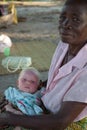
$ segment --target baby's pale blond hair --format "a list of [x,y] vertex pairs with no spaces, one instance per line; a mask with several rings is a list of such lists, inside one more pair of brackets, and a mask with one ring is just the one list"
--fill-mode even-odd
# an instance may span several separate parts
[[37,69],[33,67],[29,67],[29,68],[24,69],[20,72],[18,80],[19,79],[20,79],[22,75],[26,72],[31,72],[36,76],[38,80],[38,85],[40,81],[40,73]]

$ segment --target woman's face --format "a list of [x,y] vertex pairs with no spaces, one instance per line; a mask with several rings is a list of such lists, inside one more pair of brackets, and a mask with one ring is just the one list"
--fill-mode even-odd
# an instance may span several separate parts
[[67,42],[67,43],[75,45],[80,44],[78,45],[84,44],[87,40],[87,13],[86,9],[87,10],[85,6],[83,8],[83,5],[81,5],[75,4],[75,2],[71,5],[65,5],[60,15],[59,20],[59,31],[61,39],[63,42]]

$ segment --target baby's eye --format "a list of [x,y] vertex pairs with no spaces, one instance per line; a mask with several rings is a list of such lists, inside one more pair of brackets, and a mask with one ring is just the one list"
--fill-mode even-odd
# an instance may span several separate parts
[[23,79],[21,80],[25,82],[26,80],[27,79]]
[[32,84],[36,84],[36,82],[32,80],[30,81]]

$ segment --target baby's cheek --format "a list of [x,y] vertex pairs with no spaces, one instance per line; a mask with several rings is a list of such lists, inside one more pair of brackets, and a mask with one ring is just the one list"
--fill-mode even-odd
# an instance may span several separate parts
[[21,90],[25,89],[24,88],[23,86],[25,85],[22,83],[20,83],[18,88]]
[[32,85],[31,89],[34,91],[38,90],[37,89],[37,86],[36,85]]

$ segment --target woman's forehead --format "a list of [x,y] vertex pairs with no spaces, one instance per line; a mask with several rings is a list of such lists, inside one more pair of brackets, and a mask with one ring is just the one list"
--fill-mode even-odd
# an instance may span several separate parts
[[73,5],[68,4],[70,5],[64,5],[64,7],[62,9],[61,13],[64,12],[71,13],[75,13],[80,15],[81,13],[85,13],[83,14],[87,13],[87,9],[86,6],[80,5],[74,4],[76,5],[72,4]]
[[64,5],[65,6],[69,6],[74,7],[77,8],[75,7],[79,8],[79,7],[83,9],[84,7],[87,11],[87,0],[67,0]]
[[80,4],[83,5],[87,5],[87,0],[66,0],[65,4],[68,5],[78,4],[77,5],[78,7]]

